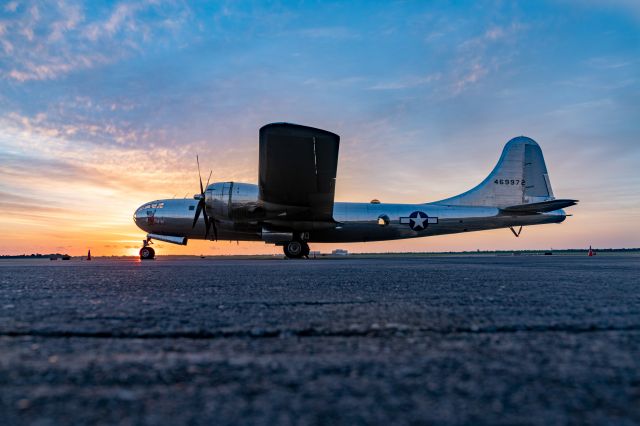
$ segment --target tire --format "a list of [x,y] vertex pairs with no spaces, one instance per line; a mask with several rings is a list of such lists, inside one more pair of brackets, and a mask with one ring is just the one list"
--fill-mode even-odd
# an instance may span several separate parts
[[304,243],[299,241],[295,240],[284,245],[284,254],[289,258],[300,258],[304,256]]
[[310,248],[308,244],[305,242],[303,242],[303,249],[302,256],[306,258],[308,258],[310,252]]
[[142,260],[153,260],[155,257],[155,252],[153,248],[149,247],[145,247],[141,248],[139,253],[141,261]]

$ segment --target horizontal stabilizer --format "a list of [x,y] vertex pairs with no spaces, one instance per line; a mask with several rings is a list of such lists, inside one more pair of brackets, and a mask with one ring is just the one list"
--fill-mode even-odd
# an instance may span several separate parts
[[521,204],[502,208],[501,211],[512,213],[522,213],[524,214],[549,212],[557,210],[577,204],[578,200],[566,199],[557,199],[553,200],[535,203]]

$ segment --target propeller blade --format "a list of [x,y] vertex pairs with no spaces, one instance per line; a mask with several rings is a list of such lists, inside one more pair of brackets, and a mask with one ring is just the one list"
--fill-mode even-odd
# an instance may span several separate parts
[[209,218],[206,212],[206,206],[205,195],[204,191],[209,185],[210,180],[212,175],[212,169],[207,179],[206,185],[203,189],[203,186],[199,162],[199,157],[200,156],[196,155],[196,159],[197,163],[199,180],[200,190],[200,198],[197,206],[192,228],[194,228],[198,220],[201,212],[203,214],[203,218],[205,223],[205,240],[208,239],[209,232],[212,226],[213,227],[214,235],[217,242],[217,228],[213,217]]
[[210,225],[210,220],[207,214],[206,213],[206,208],[207,207],[203,208],[203,216],[205,223],[205,241],[208,237]]
[[195,216],[193,222],[192,228],[194,228],[199,218],[200,214],[203,209],[202,206],[202,202],[199,201],[197,205],[196,210]]
[[206,187],[205,185],[205,189],[208,188],[210,179],[212,175],[212,170],[210,170],[210,174],[207,180]]
[[[206,205],[204,210],[205,216],[205,226],[206,224],[205,232],[205,239],[208,239],[209,232],[211,228],[212,227],[213,227],[215,239],[217,242],[217,228],[215,224],[215,219],[212,217],[208,217],[208,215],[206,215]],[[208,188],[211,176],[212,176],[212,170],[210,170],[210,173],[207,179],[207,182],[205,188]],[[204,201],[204,196],[203,198],[203,203]]]
[[199,178],[200,190],[200,194],[202,194],[204,193],[201,176],[199,162],[199,158],[197,154],[197,165]]

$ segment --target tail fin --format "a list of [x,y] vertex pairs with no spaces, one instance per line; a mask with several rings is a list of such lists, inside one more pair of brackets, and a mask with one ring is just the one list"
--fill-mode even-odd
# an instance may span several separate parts
[[460,206],[494,206],[499,208],[554,200],[554,197],[542,152],[538,144],[528,137],[521,136],[510,140],[505,146],[498,162],[494,169],[484,181],[472,189],[462,194],[437,202],[437,204],[442,204]]

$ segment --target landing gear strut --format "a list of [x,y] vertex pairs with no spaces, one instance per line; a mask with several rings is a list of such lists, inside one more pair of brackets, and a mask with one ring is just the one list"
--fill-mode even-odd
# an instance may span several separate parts
[[305,241],[294,240],[287,243],[283,246],[285,256],[289,258],[297,258],[308,257],[310,250],[309,246]]
[[143,240],[143,246],[140,250],[139,253],[141,261],[142,260],[153,260],[155,257],[155,250],[151,247],[148,245],[151,244],[151,243],[149,239],[145,239],[147,240]]

